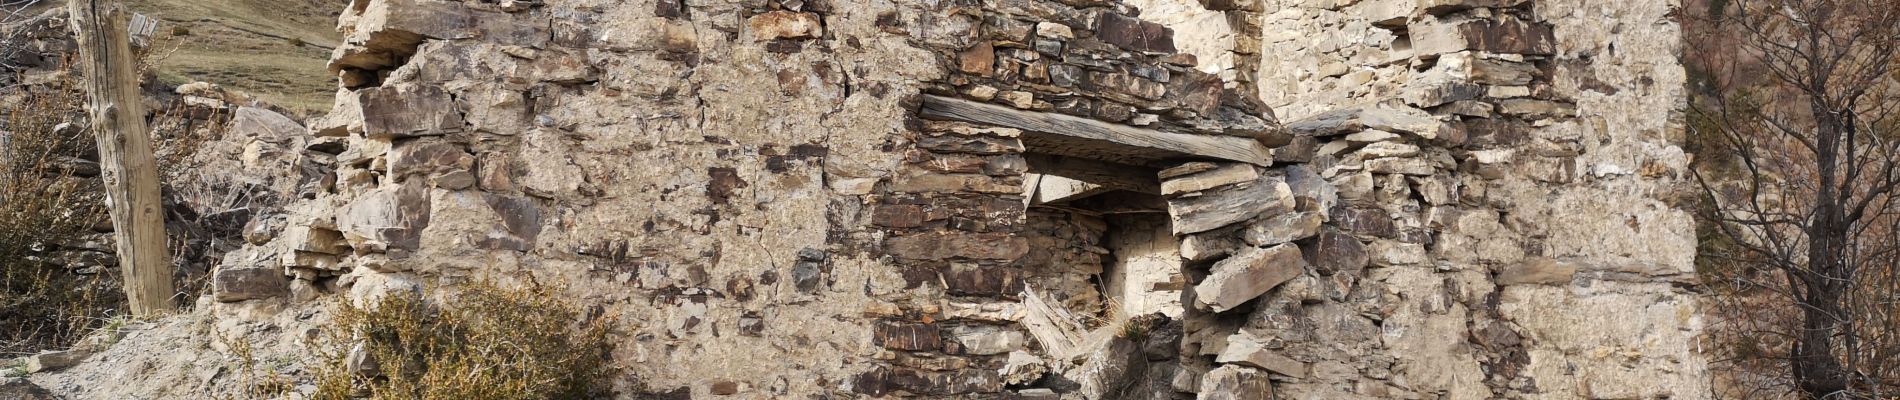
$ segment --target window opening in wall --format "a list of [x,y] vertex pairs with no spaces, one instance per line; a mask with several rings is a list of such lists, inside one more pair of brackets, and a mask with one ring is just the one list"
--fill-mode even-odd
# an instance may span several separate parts
[[[1182,290],[1185,286],[1178,240],[1171,232],[1165,202],[1159,195],[1156,168],[1035,153],[1026,153],[1030,175],[1025,178],[1025,197],[1029,207],[1029,226],[1025,233],[1032,236],[1032,243],[1047,244],[1032,251],[1047,256],[1032,256],[1034,262],[1049,262],[1029,267],[1087,275],[1072,275],[1066,280],[1041,283],[1045,287],[1067,286],[1070,290],[1050,290],[1074,312],[1090,314],[1107,319],[1160,313],[1171,318],[1180,318]],[[1081,291],[1074,284],[1085,280],[1092,287]],[[1079,294],[1095,296],[1096,300],[1073,298]]]

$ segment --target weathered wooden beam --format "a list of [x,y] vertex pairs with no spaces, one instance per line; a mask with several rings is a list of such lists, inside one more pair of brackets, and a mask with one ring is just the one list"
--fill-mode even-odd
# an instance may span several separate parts
[[920,113],[924,118],[979,123],[1025,130],[1023,140],[1031,151],[1060,155],[1137,164],[1161,160],[1208,158],[1244,162],[1270,167],[1272,157],[1269,149],[1251,138],[1195,135],[1145,129],[1055,113],[1027,111],[959,99],[926,95]]
[[137,58],[132,51],[128,29],[130,13],[116,2],[108,0],[69,0],[69,21],[77,35],[80,64],[86,77],[86,89],[90,99],[89,115],[100,158],[101,175],[105,183],[110,214],[116,237],[115,249],[118,255],[130,311],[137,316],[150,316],[172,311],[174,290],[171,264],[167,251],[156,161],[148,134],[138,77],[134,71]]
[[1060,156],[1031,152],[1023,155],[1030,172],[1060,176],[1113,189],[1156,194],[1160,194],[1160,185],[1158,177],[1158,169],[1082,158]]

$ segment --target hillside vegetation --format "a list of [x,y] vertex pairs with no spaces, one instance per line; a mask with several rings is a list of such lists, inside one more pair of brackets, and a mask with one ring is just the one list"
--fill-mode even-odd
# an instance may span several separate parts
[[[349,0],[125,0],[136,11],[162,20],[156,35],[159,63],[156,73],[161,82],[168,85],[205,81],[246,92],[266,101],[299,113],[326,110],[335,91],[334,80],[326,71],[325,63],[340,37],[335,30],[336,17]],[[64,7],[65,0],[44,0],[36,8]]]

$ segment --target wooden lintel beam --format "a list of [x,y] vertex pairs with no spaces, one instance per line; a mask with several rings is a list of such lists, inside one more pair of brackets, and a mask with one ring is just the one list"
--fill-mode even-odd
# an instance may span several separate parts
[[1163,158],[1212,158],[1270,166],[1272,157],[1269,149],[1253,139],[1229,136],[1194,135],[1145,129],[1056,113],[1029,111],[953,98],[925,95],[920,115],[929,119],[972,122],[1024,130],[1025,139],[1042,139],[1113,151],[1147,152]]
[[1069,157],[1027,152],[1024,156],[1030,172],[1064,177],[1105,187],[1110,189],[1131,191],[1154,194],[1161,193],[1157,169],[1074,157]]

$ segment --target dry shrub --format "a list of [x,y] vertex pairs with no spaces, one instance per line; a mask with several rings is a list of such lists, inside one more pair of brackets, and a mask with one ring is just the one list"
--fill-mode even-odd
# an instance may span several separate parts
[[[87,333],[121,312],[124,300],[117,267],[74,269],[73,256],[82,255],[91,262],[116,262],[114,253],[83,250],[74,246],[109,226],[95,143],[86,128],[84,81],[70,64],[61,64],[50,81],[0,87],[0,150],[0,357],[71,346]],[[176,192],[172,170],[189,158],[203,141],[222,135],[222,124],[192,120],[175,104],[154,114],[153,128],[168,193]],[[195,265],[217,258],[194,238],[204,237],[201,221],[179,218],[176,207],[168,207],[168,230],[175,265]],[[140,51],[140,71],[145,71],[176,49],[178,44],[162,41]],[[182,298],[191,298],[201,289],[205,268],[181,270]],[[212,120],[221,121],[224,115],[212,115]]]
[[[539,287],[512,289],[481,282],[450,288],[451,298],[434,304],[413,293],[392,293],[364,307],[341,302],[319,348],[320,366],[314,370],[318,388],[315,399],[346,399],[366,393],[374,399],[438,399],[451,400],[600,398],[607,393],[615,368],[608,363],[613,344],[609,339],[610,320],[583,316],[580,307],[553,290]],[[350,358],[364,356],[373,361],[352,363]],[[375,366],[352,369],[352,364]]]
[[98,180],[76,176],[96,173],[96,165],[89,162],[93,142],[83,129],[57,129],[61,124],[77,122],[83,105],[72,79],[63,79],[42,87],[14,87],[0,94],[8,106],[0,125],[0,355],[32,353],[42,349],[69,346],[116,311],[123,300],[116,281],[110,273],[76,274],[56,257],[63,246],[80,240],[106,219]]

